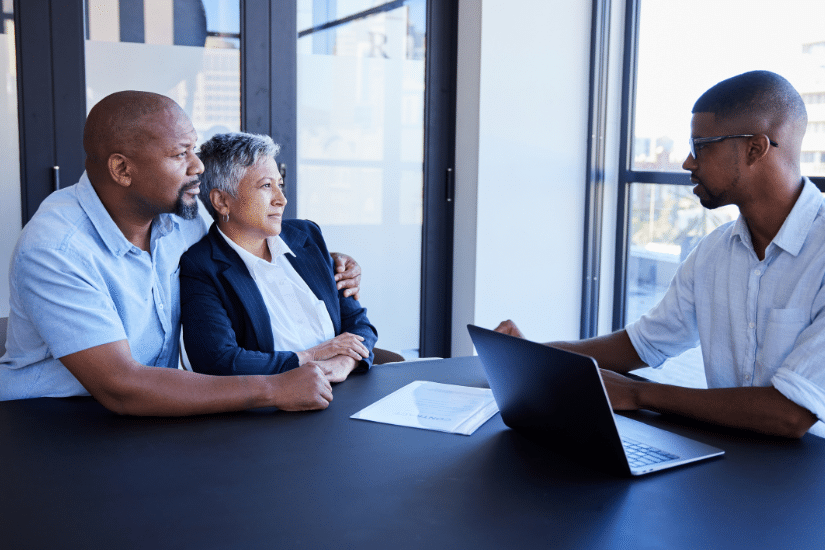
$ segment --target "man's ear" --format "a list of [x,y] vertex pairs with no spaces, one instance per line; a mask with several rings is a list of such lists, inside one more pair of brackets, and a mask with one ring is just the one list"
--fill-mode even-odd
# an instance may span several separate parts
[[111,178],[119,185],[123,187],[130,187],[132,176],[130,162],[125,156],[119,153],[114,153],[107,159],[107,167]]
[[770,148],[771,148],[769,136],[763,134],[758,134],[748,139],[747,160],[747,164],[750,166],[763,159],[767,155]]

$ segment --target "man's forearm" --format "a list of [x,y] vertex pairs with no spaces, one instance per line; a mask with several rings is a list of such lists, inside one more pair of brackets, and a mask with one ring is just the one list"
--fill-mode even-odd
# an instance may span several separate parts
[[123,384],[91,392],[103,405],[119,414],[146,416],[181,416],[236,411],[275,405],[277,392],[266,376],[214,376],[178,370],[138,365],[130,368],[131,372]]
[[773,387],[763,387],[700,389],[685,388],[661,384],[641,382],[631,382],[634,387],[637,407],[663,413],[673,413],[703,421],[725,426],[750,430],[766,434],[797,438],[805,434],[818,419],[811,412],[789,400]]
[[648,366],[640,358],[625,330],[621,330],[610,334],[574,342],[549,342],[547,345],[593,357],[601,368],[616,372],[625,373],[635,369]]
[[144,366],[133,359],[127,340],[123,340],[90,348],[61,358],[64,365],[94,397],[110,410],[119,414],[157,416],[180,416],[245,410],[251,408],[274,406],[289,410],[304,410],[325,408],[332,399],[331,389],[320,369],[311,364],[276,375],[215,376],[168,368]]

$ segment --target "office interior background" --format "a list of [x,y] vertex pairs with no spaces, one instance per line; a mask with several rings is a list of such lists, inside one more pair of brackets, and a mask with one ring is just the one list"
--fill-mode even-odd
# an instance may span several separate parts
[[[704,210],[692,194],[688,175],[679,167],[688,153],[690,110],[697,96],[716,82],[744,71],[764,68],[784,75],[801,92],[808,108],[809,128],[803,145],[802,172],[825,190],[825,3],[820,0],[690,0],[271,0],[3,0],[0,33],[0,194],[5,229],[0,236],[0,262],[7,266],[21,228],[52,189],[74,184],[83,169],[82,128],[86,113],[101,97],[121,89],[149,90],[173,97],[188,113],[202,141],[223,130],[268,133],[281,143],[290,214],[320,224],[330,248],[352,254],[363,267],[362,300],[379,332],[378,346],[415,356],[460,356],[474,353],[465,327],[468,322],[491,328],[506,317],[516,321],[529,339],[570,339],[608,333],[639,317],[663,294],[676,267],[702,236],[738,215],[735,209]],[[700,387],[704,386],[699,349],[672,360],[680,366],[647,373],[652,378]],[[0,316],[8,315],[8,279],[0,277]]]

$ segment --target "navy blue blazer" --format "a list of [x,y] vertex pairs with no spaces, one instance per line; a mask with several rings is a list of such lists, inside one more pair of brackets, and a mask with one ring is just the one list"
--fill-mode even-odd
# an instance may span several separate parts
[[[276,374],[298,367],[298,357],[294,352],[275,350],[269,314],[257,285],[237,252],[230,247],[213,224],[208,233],[182,256],[180,269],[181,315],[185,347],[193,369],[197,372],[226,375],[263,374]],[[369,322],[365,309],[354,299],[337,290],[333,270],[333,264],[319,227],[308,220],[283,220],[280,236],[296,256],[287,254],[288,260],[316,296],[325,303],[337,336],[345,331],[362,336],[364,346],[371,351],[369,358],[360,362],[357,369],[367,370],[374,360],[372,351],[377,339],[377,331]]]

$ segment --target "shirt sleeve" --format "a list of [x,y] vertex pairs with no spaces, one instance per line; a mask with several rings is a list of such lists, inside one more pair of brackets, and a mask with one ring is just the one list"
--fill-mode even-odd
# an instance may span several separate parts
[[771,380],[774,387],[790,400],[814,413],[821,422],[825,420],[825,356],[823,352],[825,348],[825,283],[815,297],[812,310],[813,320],[797,337],[790,352]]
[[662,300],[641,318],[626,327],[627,333],[640,358],[648,365],[655,368],[660,367],[668,359],[676,356],[689,349],[696,347],[699,343],[694,290],[694,268],[699,247],[693,250],[679,267]]
[[48,347],[53,357],[58,358],[99,345],[127,339],[125,329],[103,278],[88,260],[70,249],[56,248],[34,248],[23,251],[16,257],[11,282],[15,287],[26,315]]

